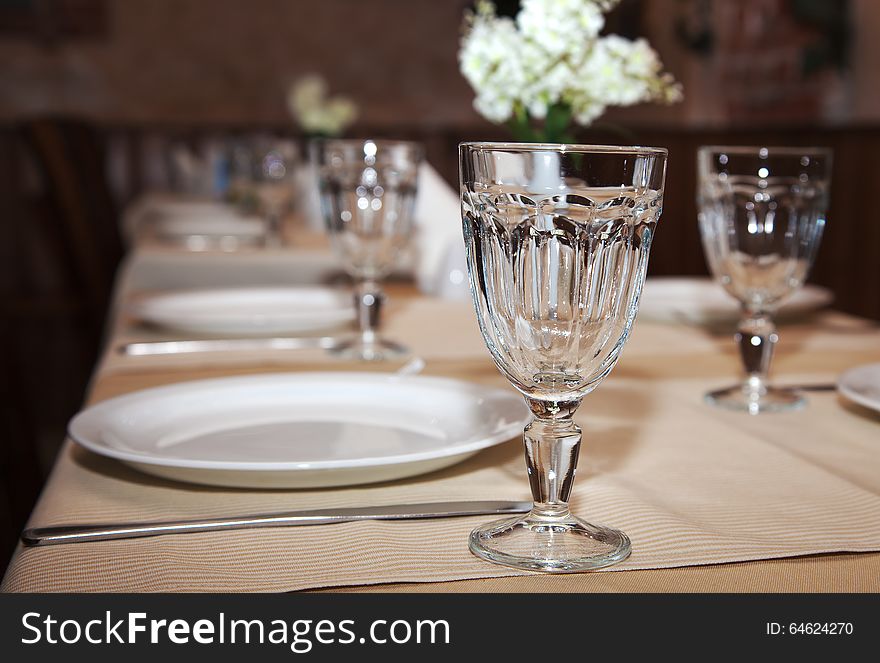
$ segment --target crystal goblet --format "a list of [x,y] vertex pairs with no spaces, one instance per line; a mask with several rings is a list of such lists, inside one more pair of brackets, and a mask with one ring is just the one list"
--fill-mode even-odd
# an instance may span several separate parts
[[525,456],[534,504],[528,515],[496,521],[472,531],[469,544],[473,554],[493,562],[522,569],[556,572],[588,570],[615,564],[630,555],[630,540],[622,532],[583,521],[570,513],[569,504],[582,433],[572,418],[584,396],[596,388],[617,362],[635,318],[655,227],[661,213],[667,151],[659,148],[501,143],[465,143],[459,146],[463,227],[473,299],[482,334],[497,368],[523,395],[535,418],[524,431]]
[[283,224],[284,218],[291,207],[293,198],[293,176],[298,158],[298,151],[295,144],[288,141],[268,141],[264,140],[258,143],[256,156],[258,161],[253,168],[253,185],[259,210],[266,222],[266,234],[265,245],[272,247],[281,246],[284,242]]
[[355,299],[359,334],[333,351],[346,357],[367,360],[381,360],[407,354],[407,349],[397,343],[381,338],[378,332],[381,308],[384,298],[380,282],[396,265],[413,232],[413,215],[419,167],[423,158],[421,145],[402,141],[348,140],[333,139],[316,142],[313,147],[313,159],[316,164],[324,218],[335,250],[346,270],[355,282]]
[[778,339],[774,318],[777,308],[804,283],[818,248],[825,223],[832,155],[828,149],[810,148],[703,146],[698,153],[698,190],[699,224],[707,262],[716,280],[740,303],[742,314],[735,337],[747,377],[741,384],[708,393],[705,399],[715,405],[752,414],[798,408],[805,404],[804,398],[792,390],[770,387],[767,378],[774,347]]

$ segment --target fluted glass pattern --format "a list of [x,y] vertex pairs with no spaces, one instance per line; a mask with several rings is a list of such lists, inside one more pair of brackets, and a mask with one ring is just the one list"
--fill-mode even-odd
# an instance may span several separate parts
[[[522,154],[464,149],[462,156],[462,208],[472,290],[481,329],[497,366],[523,394],[543,399],[564,401],[582,397],[596,386],[617,361],[636,314],[654,229],[662,208],[662,162],[655,153],[623,155],[612,150],[595,155],[542,153],[539,149]],[[601,180],[601,168],[593,167],[593,158],[615,165],[613,178]],[[509,172],[521,168],[519,180],[512,183]]]

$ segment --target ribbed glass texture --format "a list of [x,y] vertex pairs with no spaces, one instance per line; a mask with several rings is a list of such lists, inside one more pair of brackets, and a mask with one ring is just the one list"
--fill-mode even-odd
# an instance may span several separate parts
[[483,336],[499,369],[525,396],[550,401],[576,400],[589,393],[614,366],[635,319],[654,230],[661,213],[666,151],[652,148],[620,148],[597,146],[552,146],[504,144],[464,144],[460,147],[462,215],[473,297]]

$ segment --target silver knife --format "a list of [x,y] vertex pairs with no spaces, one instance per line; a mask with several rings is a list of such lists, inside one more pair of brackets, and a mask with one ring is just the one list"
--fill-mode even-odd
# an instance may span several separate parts
[[204,519],[115,524],[63,525],[25,529],[20,539],[27,546],[40,546],[93,541],[124,539],[197,532],[238,530],[255,528],[334,524],[362,520],[410,520],[494,514],[523,513],[531,509],[531,502],[503,501],[464,501],[460,502],[446,502],[296,511],[283,513]]
[[116,349],[119,354],[131,356],[163,355],[172,354],[206,352],[271,350],[332,349],[339,345],[341,340],[333,337],[283,337],[259,338],[212,339],[134,342],[122,344]]

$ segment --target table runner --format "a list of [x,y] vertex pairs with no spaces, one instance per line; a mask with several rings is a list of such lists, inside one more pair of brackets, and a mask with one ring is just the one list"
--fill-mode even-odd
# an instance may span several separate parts
[[[122,357],[117,351],[121,344],[130,342],[190,338],[186,333],[149,329],[126,315],[126,304],[132,297],[165,290],[175,285],[179,288],[240,287],[303,283],[301,257],[306,256],[305,265],[311,275],[321,253],[286,249],[242,255],[188,254],[177,251],[149,249],[136,251],[123,266],[114,306],[116,313],[108,333],[109,338],[97,372],[167,370],[229,366],[279,365],[327,361],[327,356],[311,351],[257,351],[138,357]],[[426,360],[485,359],[488,355],[470,302],[413,296],[413,287],[394,283],[387,286],[388,296],[383,317],[383,333],[392,339],[405,339],[414,354]],[[791,319],[784,324],[779,352],[781,359],[798,351],[871,351],[877,348],[880,329],[875,323],[831,311],[815,315]],[[734,323],[722,321],[712,329],[691,325],[678,325],[639,320],[624,350],[624,356],[671,356],[699,354],[735,356]],[[735,366],[727,380],[735,376],[739,367]]]
[[512,576],[431,583],[399,583],[334,587],[309,590],[314,593],[524,593],[690,593],[748,592],[756,593],[845,592],[851,593],[876,591],[876,578],[880,564],[880,553],[816,555],[745,562],[614,573],[594,573]]
[[[611,377],[587,398],[576,419],[586,435],[572,507],[583,517],[624,529],[633,540],[633,557],[611,570],[651,569],[844,551],[880,551],[880,416],[842,402],[834,393],[811,393],[806,411],[753,417],[711,409],[700,401],[704,390],[731,382],[738,366],[731,340],[693,328],[638,323],[631,343]],[[466,534],[485,517],[414,523],[368,523],[217,534],[202,534],[18,550],[2,585],[6,591],[273,591],[400,582],[423,582],[514,575],[518,572],[483,562],[466,552]],[[320,491],[240,491],[190,486],[154,479],[68,445],[63,452],[30,524],[191,517],[324,506],[452,499],[527,498],[528,492],[520,444],[513,440],[447,470],[395,483]],[[880,359],[880,333],[854,319],[834,315],[782,330],[776,366],[776,379],[792,383],[829,382],[848,366]],[[212,368],[187,362],[154,370],[116,360],[95,377],[93,400],[155,384],[259,370],[315,370],[314,359],[300,363],[286,355],[254,367],[218,363]],[[487,359],[468,354],[462,359],[449,355],[429,361],[425,373],[457,377],[501,387],[506,385]],[[452,348],[456,339],[446,328],[414,326],[401,341],[443,336]],[[876,572],[857,588],[878,591]],[[352,368],[325,361],[324,369]],[[464,348],[474,340],[461,331]]]

